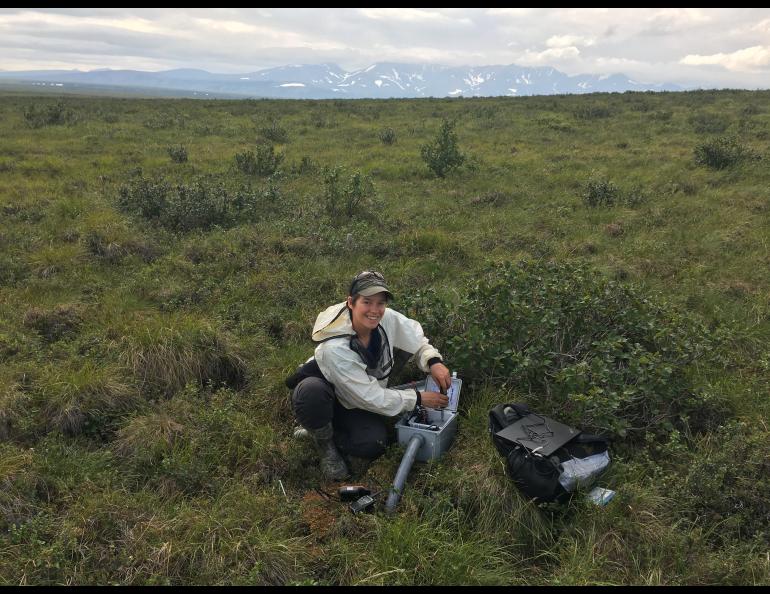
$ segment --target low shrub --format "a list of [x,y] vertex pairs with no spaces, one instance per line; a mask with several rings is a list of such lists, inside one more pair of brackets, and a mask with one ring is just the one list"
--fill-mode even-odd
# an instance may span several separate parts
[[606,177],[594,173],[589,179],[584,189],[583,196],[584,201],[589,207],[608,206],[613,206],[619,202],[621,198],[621,193],[619,188],[610,180]]
[[170,146],[167,148],[167,152],[172,161],[176,163],[184,163],[188,161],[188,155],[187,151],[185,147],[181,145],[177,146]]
[[421,146],[421,156],[428,167],[436,176],[444,178],[448,173],[461,167],[466,160],[466,156],[459,150],[456,133],[454,132],[455,122],[450,120],[444,119],[439,132],[433,142]]
[[23,114],[26,124],[31,128],[40,128],[46,126],[63,125],[71,123],[77,118],[71,110],[67,109],[63,102],[59,101],[51,105],[41,106],[34,104],[25,107]]
[[629,190],[624,191],[606,176],[593,172],[584,186],[582,197],[585,204],[590,207],[611,207],[619,205],[625,205],[631,207],[635,207],[647,201],[647,194],[641,185],[635,185]]
[[637,290],[599,276],[581,264],[523,263],[516,265],[506,263],[491,268],[460,303],[452,329],[443,328],[446,356],[469,381],[502,383],[534,396],[538,409],[585,428],[623,436],[629,433],[665,433],[696,411],[704,424],[711,421],[704,411],[718,409],[722,403],[697,391],[690,381],[689,368],[703,359],[716,360],[715,341],[699,319],[641,295]]
[[274,147],[269,144],[258,144],[254,151],[247,151],[235,154],[235,163],[237,168],[245,174],[265,177],[273,174],[277,171],[284,158],[284,153],[276,153]]
[[376,197],[376,192],[371,178],[357,170],[348,177],[345,168],[341,166],[324,169],[323,178],[325,187],[324,200],[327,213],[332,217],[343,215],[351,218],[364,206]]
[[259,130],[260,135],[269,141],[281,144],[286,144],[289,140],[288,130],[280,124],[277,120],[273,120],[269,126],[263,127]]
[[754,540],[766,547],[770,544],[770,499],[766,496],[770,489],[770,453],[767,447],[770,436],[767,427],[731,419],[713,432],[698,439],[694,449],[679,449],[677,472],[661,476],[661,489],[676,502],[683,513],[694,525],[715,526],[707,538],[716,546],[726,546],[733,542],[746,542]]
[[202,178],[187,184],[172,185],[163,179],[157,180],[138,178],[119,188],[118,204],[122,211],[136,215],[174,231],[186,232],[195,229],[208,229],[214,226],[226,227],[251,220],[256,216],[261,195],[246,188],[235,191],[228,190],[223,183]]
[[760,157],[746,146],[738,142],[735,137],[724,136],[699,144],[694,151],[695,164],[701,165],[718,170],[726,169],[735,166],[748,160],[758,159]]

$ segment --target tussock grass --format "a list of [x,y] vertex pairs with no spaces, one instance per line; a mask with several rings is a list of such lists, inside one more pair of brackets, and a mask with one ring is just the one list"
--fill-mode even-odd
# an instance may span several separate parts
[[221,383],[238,387],[245,381],[245,360],[240,356],[236,343],[224,333],[217,331],[209,321],[184,314],[171,314],[167,316],[149,316],[139,317],[130,324],[117,330],[121,362],[129,368],[140,383],[143,389],[157,390],[166,395],[170,395],[181,389],[190,381],[204,384],[208,382]]
[[139,392],[125,377],[121,369],[113,365],[100,366],[88,360],[83,363],[69,366],[51,365],[43,369],[35,384],[34,393],[35,404],[41,412],[45,430],[57,430],[67,435],[74,436],[86,432],[98,434],[109,429],[111,419],[135,409],[139,401]]

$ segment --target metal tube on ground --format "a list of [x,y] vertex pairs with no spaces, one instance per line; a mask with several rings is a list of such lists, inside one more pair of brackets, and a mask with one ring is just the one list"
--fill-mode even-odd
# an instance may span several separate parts
[[411,437],[400,465],[397,472],[386,503],[386,511],[389,515],[394,512],[402,493],[408,475],[415,460],[417,452],[423,444],[425,440],[422,435],[416,434]]

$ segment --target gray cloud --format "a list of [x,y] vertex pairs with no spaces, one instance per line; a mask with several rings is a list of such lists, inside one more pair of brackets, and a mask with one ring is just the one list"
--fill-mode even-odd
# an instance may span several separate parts
[[247,72],[283,64],[334,62],[347,69],[363,68],[375,62],[393,61],[438,63],[455,66],[505,64],[552,66],[569,74],[621,72],[640,81],[753,88],[768,86],[770,63],[770,9],[540,9],[377,9],[373,8],[327,9],[150,8],[146,9],[78,8],[22,9],[0,8],[0,69],[13,70],[56,68],[125,68],[155,70],[185,67],[221,72]]

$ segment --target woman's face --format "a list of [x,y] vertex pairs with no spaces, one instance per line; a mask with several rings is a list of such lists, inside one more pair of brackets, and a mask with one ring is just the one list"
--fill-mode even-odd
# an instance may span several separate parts
[[385,293],[379,293],[368,297],[364,296],[359,296],[354,304],[352,297],[348,297],[348,305],[352,312],[352,321],[354,329],[358,334],[362,331],[370,331],[376,329],[381,320],[387,305],[387,298]]

